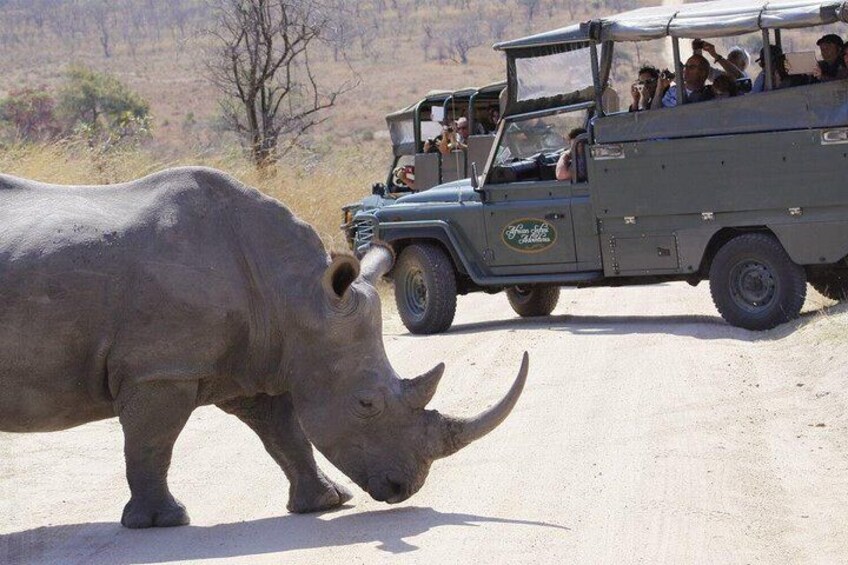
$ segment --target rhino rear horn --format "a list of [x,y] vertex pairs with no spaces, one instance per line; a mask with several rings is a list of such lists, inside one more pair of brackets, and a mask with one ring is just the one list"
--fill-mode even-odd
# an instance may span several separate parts
[[355,257],[343,254],[333,254],[331,263],[327,268],[322,278],[322,287],[327,295],[336,300],[340,300],[344,299],[347,292],[351,285],[359,275],[360,271],[360,263]]
[[362,259],[362,277],[373,286],[376,286],[377,282],[390,271],[393,266],[395,259],[394,251],[389,245],[374,241],[366,254]]
[[403,381],[403,398],[410,407],[417,409],[422,409],[426,407],[435,394],[440,380],[443,375],[445,367],[444,363],[441,363],[428,372],[413,379]]
[[528,372],[529,364],[529,356],[525,351],[519,373],[511,388],[502,400],[474,418],[462,419],[447,417],[441,417],[438,423],[441,429],[438,435],[441,445],[435,447],[436,457],[446,457],[452,454],[487,434],[504,421],[515,405],[523,390]]

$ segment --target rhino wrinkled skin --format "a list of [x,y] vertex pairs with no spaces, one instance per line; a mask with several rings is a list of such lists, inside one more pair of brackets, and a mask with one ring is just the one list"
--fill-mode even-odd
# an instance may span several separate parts
[[195,407],[213,404],[234,415],[254,430],[290,482],[288,510],[305,513],[339,506],[352,497],[346,489],[327,478],[315,464],[312,446],[375,499],[392,503],[404,500],[421,488],[433,460],[451,454],[496,427],[515,405],[527,376],[527,354],[512,388],[498,404],[472,419],[452,418],[424,408],[435,392],[444,364],[415,379],[400,379],[389,364],[383,347],[379,298],[373,285],[392,267],[392,251],[376,245],[359,263],[353,256],[328,256],[316,232],[276,201],[218,171],[198,167],[167,170],[133,182],[107,186],[56,186],[0,175],[0,390],[0,432],[49,432],[117,416],[123,429],[127,479],[132,494],[120,521],[129,528],[188,524],[186,509],[171,495],[166,479],[175,440]]

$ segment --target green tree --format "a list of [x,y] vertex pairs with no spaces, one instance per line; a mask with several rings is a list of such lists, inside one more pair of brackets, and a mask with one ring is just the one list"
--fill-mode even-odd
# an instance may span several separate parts
[[59,111],[66,121],[70,130],[81,133],[92,140],[96,139],[109,142],[131,139],[138,139],[149,134],[151,122],[149,103],[111,74],[101,73],[85,67],[72,67],[68,73],[67,82],[59,94]]

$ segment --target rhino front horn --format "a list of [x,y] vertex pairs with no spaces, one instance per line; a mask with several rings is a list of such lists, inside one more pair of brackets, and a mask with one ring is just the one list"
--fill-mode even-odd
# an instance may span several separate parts
[[446,457],[452,454],[489,433],[505,420],[515,405],[523,390],[528,372],[529,362],[529,356],[525,351],[519,373],[510,390],[502,400],[474,418],[464,419],[445,417],[440,420],[441,431],[440,436],[442,444],[437,450],[437,457]]

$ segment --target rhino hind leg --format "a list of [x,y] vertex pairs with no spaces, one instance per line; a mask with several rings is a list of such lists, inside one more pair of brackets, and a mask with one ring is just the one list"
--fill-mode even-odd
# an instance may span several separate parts
[[126,471],[131,497],[124,509],[121,521],[122,525],[129,528],[168,527],[189,524],[190,520],[184,506],[172,496],[168,487],[167,480],[174,444],[195,406],[197,387],[195,383],[154,382],[128,386],[122,389],[117,401],[117,410],[124,434]]
[[311,445],[298,422],[290,395],[286,393],[278,396],[261,395],[233,400],[218,404],[219,408],[236,416],[257,433],[267,451],[283,470],[290,484],[287,508],[290,512],[303,513],[322,511],[338,507],[351,499],[352,495],[348,489],[326,477],[316,464]]

